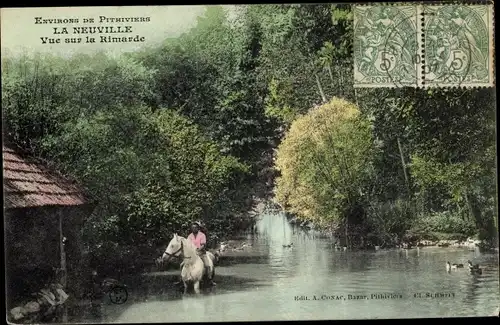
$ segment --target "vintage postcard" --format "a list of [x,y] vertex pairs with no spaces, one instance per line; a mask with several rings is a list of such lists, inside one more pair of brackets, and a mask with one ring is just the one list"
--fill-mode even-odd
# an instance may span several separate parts
[[498,316],[500,305],[496,145],[496,97],[493,24],[494,6],[487,2],[428,2],[161,6],[1,8],[3,181],[6,270],[6,318],[9,323],[142,323],[423,318]]

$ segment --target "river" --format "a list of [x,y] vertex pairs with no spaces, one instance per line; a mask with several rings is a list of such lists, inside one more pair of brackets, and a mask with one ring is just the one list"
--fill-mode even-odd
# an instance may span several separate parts
[[[313,320],[480,316],[498,315],[500,290],[499,283],[498,254],[489,254],[458,248],[425,248],[405,250],[397,249],[374,251],[336,251],[332,246],[332,240],[313,234],[292,229],[282,215],[266,214],[258,223],[258,235],[246,238],[253,245],[244,252],[228,252],[221,264],[216,269],[216,287],[199,295],[189,294],[185,296],[171,284],[178,279],[178,271],[147,273],[129,289],[129,300],[120,306],[105,301],[99,321],[124,323],[242,321],[281,320]],[[445,266],[446,261],[465,264],[469,259],[485,268],[482,275],[470,275],[465,268],[447,273]],[[95,318],[89,317],[82,321],[96,322]],[[292,249],[282,246],[293,242]]]

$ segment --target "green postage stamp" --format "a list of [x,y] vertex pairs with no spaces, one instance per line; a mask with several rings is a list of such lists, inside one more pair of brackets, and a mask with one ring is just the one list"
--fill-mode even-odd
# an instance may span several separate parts
[[494,84],[493,5],[450,4],[446,5],[396,4],[388,5],[354,6],[354,75],[356,87],[490,87]]

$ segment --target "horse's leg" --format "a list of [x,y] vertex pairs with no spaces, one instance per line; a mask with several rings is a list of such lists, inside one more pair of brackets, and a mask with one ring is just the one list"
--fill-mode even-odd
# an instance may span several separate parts
[[204,263],[204,276],[203,274],[204,283],[206,283],[206,286],[209,287],[213,284],[213,281],[214,267],[212,259],[207,255],[209,254],[205,254],[202,259]]
[[208,281],[210,281],[211,274],[211,270],[209,266],[206,266],[204,272],[204,278]]
[[200,293],[200,281],[195,281],[193,284],[195,293],[198,294]]
[[187,292],[188,286],[187,282],[183,282],[184,286],[184,294],[188,293]]

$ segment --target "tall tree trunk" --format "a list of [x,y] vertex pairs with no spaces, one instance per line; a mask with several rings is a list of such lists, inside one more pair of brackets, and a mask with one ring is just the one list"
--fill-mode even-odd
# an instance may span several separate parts
[[[344,89],[343,74],[343,70],[340,68],[339,68],[337,73],[339,80],[339,85],[338,87],[340,91],[341,96],[344,96]],[[343,65],[341,64],[339,64],[339,60],[336,61],[337,67],[340,67]],[[360,107],[359,106],[356,99],[356,103],[358,107]]]
[[329,75],[331,82],[333,88],[335,89],[335,87],[333,75],[331,68],[331,65],[329,64],[327,64],[326,67],[329,74]]
[[322,99],[322,102],[325,103],[327,102],[327,100],[322,87],[321,84],[319,77],[316,72],[315,74],[314,72],[315,76],[317,85]]
[[471,220],[474,216],[472,204],[469,196],[467,192],[467,189],[465,189],[464,192],[464,194],[466,201],[469,212],[469,220]]
[[348,218],[349,219],[348,215],[347,214],[345,221],[345,233],[346,247],[350,248],[349,247],[349,235],[348,230],[349,222]]
[[478,228],[482,227],[484,225],[483,224],[480,211],[477,208],[474,203],[468,188],[466,188],[465,191],[465,196],[469,211],[471,216],[475,222]]
[[407,172],[407,168],[404,157],[401,143],[399,137],[397,137],[397,142],[401,159],[403,169],[405,180],[406,185],[408,193],[408,196],[411,197],[411,191],[409,182],[409,178]]
[[[464,219],[463,215],[461,213],[462,209],[459,203],[460,202],[456,202],[456,204],[457,210],[459,214],[462,218],[463,219]],[[450,165],[454,164],[452,162],[450,157],[448,160]]]

